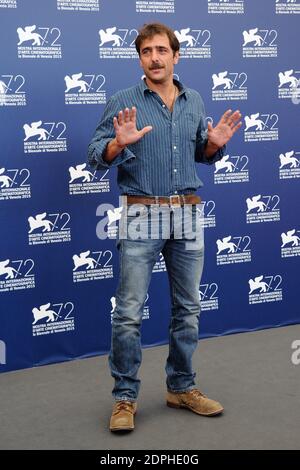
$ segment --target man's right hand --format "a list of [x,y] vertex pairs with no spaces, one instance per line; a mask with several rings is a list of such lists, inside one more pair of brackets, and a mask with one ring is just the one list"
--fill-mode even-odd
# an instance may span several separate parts
[[116,137],[110,141],[106,148],[105,154],[103,158],[105,161],[110,162],[128,145],[136,142],[141,139],[144,135],[152,130],[152,126],[145,126],[142,130],[138,131],[136,127],[136,108],[132,106],[131,111],[128,107],[125,110],[118,113],[118,118],[114,116],[113,121]]
[[113,120],[114,127],[116,134],[116,142],[120,147],[124,147],[127,145],[132,144],[136,142],[141,139],[144,135],[152,130],[152,126],[147,126],[142,129],[139,132],[136,127],[136,108],[132,107],[131,109],[125,107],[125,110],[118,113],[118,117],[114,117]]

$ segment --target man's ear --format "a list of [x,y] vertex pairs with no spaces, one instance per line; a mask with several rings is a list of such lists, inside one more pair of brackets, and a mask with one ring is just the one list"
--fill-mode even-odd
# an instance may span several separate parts
[[180,54],[179,51],[176,51],[174,55],[173,62],[174,60],[174,65],[178,63]]

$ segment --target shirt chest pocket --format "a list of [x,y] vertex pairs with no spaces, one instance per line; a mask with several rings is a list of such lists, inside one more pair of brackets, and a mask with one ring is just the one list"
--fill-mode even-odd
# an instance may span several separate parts
[[186,119],[187,133],[187,138],[192,141],[196,141],[199,122],[197,121],[195,116],[191,114],[189,114]]

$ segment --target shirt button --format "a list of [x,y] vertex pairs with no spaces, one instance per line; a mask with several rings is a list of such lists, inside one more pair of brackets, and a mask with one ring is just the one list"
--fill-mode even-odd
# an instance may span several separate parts
[[175,191],[175,194],[179,193],[177,192],[179,191]]
[[177,169],[175,167],[174,172],[177,172]]
[[176,150],[176,148],[178,147],[174,146],[174,150]]
[[164,109],[166,107],[164,103],[162,106]]

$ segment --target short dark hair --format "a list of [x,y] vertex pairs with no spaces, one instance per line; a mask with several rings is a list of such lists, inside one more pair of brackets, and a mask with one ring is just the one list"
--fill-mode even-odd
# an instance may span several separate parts
[[161,23],[151,23],[147,24],[144,24],[142,28],[139,31],[139,33],[135,41],[135,46],[138,53],[140,56],[140,49],[142,42],[146,39],[152,38],[154,35],[161,34],[165,34],[169,37],[169,42],[174,54],[180,49],[180,44],[173,30],[167,26]]

